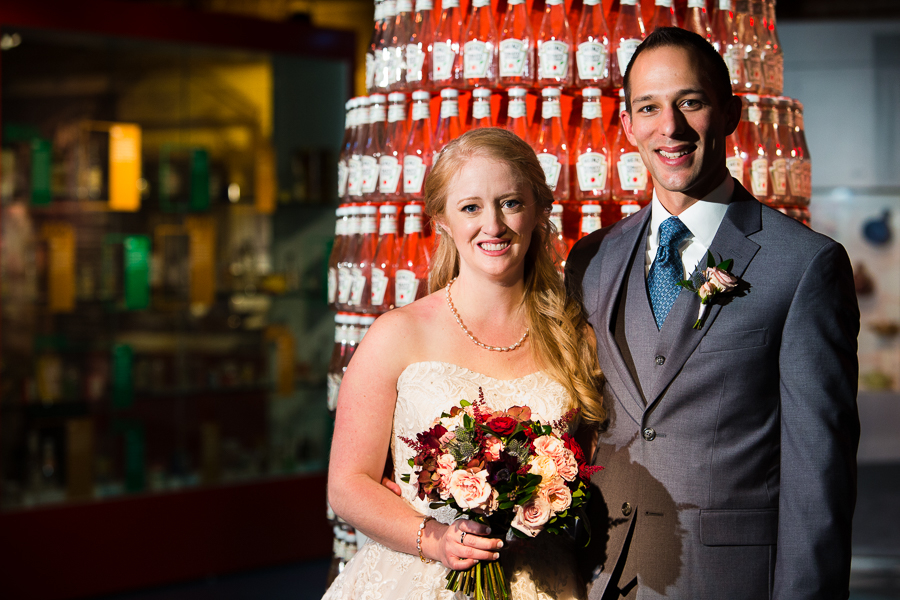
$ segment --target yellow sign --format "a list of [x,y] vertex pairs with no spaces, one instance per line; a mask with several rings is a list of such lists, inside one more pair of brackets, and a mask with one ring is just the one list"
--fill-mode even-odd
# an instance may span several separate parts
[[110,125],[109,132],[109,206],[111,210],[131,212],[137,212],[140,208],[140,194],[139,183],[141,176],[141,130],[139,125],[119,123]]
[[73,312],[75,308],[75,230],[70,224],[62,222],[47,222],[42,229],[42,237],[46,240],[48,252],[47,265],[47,272],[48,308],[50,312],[59,313]]
[[215,271],[216,227],[212,217],[206,216],[190,216],[185,219],[185,227],[188,233],[190,242],[189,258],[190,270],[190,301],[192,306],[204,307],[208,308],[214,303],[216,286]]

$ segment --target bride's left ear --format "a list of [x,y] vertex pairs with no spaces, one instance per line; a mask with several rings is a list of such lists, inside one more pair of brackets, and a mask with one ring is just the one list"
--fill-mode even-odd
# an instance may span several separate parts
[[438,226],[442,231],[441,233],[442,235],[446,235],[449,239],[452,239],[452,236],[449,227],[443,223],[439,221],[435,221]]

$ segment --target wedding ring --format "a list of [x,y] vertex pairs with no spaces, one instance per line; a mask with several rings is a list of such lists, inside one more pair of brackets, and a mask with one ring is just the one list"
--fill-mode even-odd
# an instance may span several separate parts
[[463,545],[464,545],[464,539],[467,534],[467,532],[462,532],[460,538],[460,544]]

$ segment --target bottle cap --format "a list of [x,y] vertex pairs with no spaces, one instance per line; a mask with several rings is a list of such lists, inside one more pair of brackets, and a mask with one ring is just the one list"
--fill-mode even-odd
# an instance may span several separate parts
[[542,90],[542,96],[545,98],[558,98],[561,94],[561,89],[552,87],[548,87],[543,89]]
[[363,205],[365,206],[360,206],[358,210],[358,214],[365,215],[375,215],[377,212],[377,207],[373,205]]
[[360,325],[366,327],[370,326],[376,321],[376,317],[368,315],[358,317]]
[[551,214],[560,214],[564,211],[562,205],[554,203],[552,206],[551,210]]
[[369,97],[363,96],[361,96],[357,98],[357,106],[360,107],[366,107],[371,103]]
[[406,100],[405,94],[400,92],[393,92],[388,95],[388,100],[391,102],[402,102]]
[[431,96],[430,92],[423,90],[419,90],[412,93],[412,99],[416,101],[430,100]]
[[361,315],[358,314],[348,313],[345,318],[347,319],[347,324],[352,325],[358,325],[360,322]]
[[343,325],[349,324],[350,321],[348,319],[351,315],[348,313],[342,312],[338,312],[335,316],[335,323]]
[[582,214],[599,214],[601,211],[601,206],[598,204],[583,204],[581,207]]
[[601,96],[601,91],[599,88],[591,87],[587,87],[582,90],[583,97],[587,97],[594,98]]
[[625,96],[625,92],[624,88],[620,88],[619,91],[619,98],[624,100]]
[[398,206],[390,204],[386,204],[379,207],[379,213],[383,215],[388,214],[396,215],[398,211]]
[[514,98],[524,98],[527,94],[527,89],[520,87],[509,88],[508,93],[509,97]]
[[342,217],[347,216],[348,212],[347,207],[338,207],[335,212],[336,216],[338,217]]
[[473,97],[478,98],[490,98],[492,93],[490,89],[486,88],[477,88],[473,90]]
[[451,88],[446,88],[441,91],[441,97],[447,99],[454,99],[458,98],[459,94],[458,90]]
[[404,214],[422,214],[422,205],[418,204],[407,204],[404,208]]
[[345,105],[345,110],[349,111],[350,110],[356,107],[356,98],[352,98],[346,102]]
[[369,97],[369,103],[374,104],[385,103],[386,99],[385,95],[381,94],[374,94]]
[[760,101],[760,96],[756,94],[747,94],[743,96],[746,98],[748,102],[753,103],[759,103]]

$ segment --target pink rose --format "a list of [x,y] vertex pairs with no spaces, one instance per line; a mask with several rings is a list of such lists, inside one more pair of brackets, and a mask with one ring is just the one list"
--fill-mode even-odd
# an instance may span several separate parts
[[579,471],[578,463],[572,452],[568,450],[564,450],[564,454],[559,459],[555,461],[558,475],[567,481],[573,481],[577,478]]
[[534,440],[533,444],[536,454],[544,456],[549,456],[555,459],[558,456],[566,449],[562,441],[558,437],[546,435],[538,437]]
[[718,292],[727,292],[733,290],[737,285],[738,281],[736,277],[725,271],[716,267],[711,267],[706,269],[706,278]]
[[487,482],[488,473],[485,469],[475,473],[464,470],[457,470],[451,475],[448,488],[456,503],[463,509],[475,509],[487,507],[491,497],[492,487]]
[[[561,476],[568,481],[573,481],[578,473],[578,468],[577,461],[572,451],[566,448],[564,442],[560,439],[554,436],[541,436],[534,440],[533,444],[537,455],[551,458],[555,466],[555,473]],[[543,469],[540,474],[544,475]]]
[[449,486],[450,484],[450,478],[457,466],[457,463],[451,454],[444,454],[437,457],[436,464],[437,464],[436,471],[440,477],[439,490],[442,499],[447,500],[450,496]]
[[720,291],[710,282],[706,282],[700,286],[697,292],[702,302],[706,302],[709,297],[710,297],[718,291]]
[[540,475],[542,479],[542,481],[551,479],[557,475],[557,470],[555,461],[550,456],[536,456],[531,459],[528,473]]
[[485,437],[485,456],[490,461],[496,461],[500,459],[500,454],[504,448],[501,439],[489,435]]
[[447,446],[446,445],[457,437],[455,431],[448,431],[440,438],[439,442],[442,448]]
[[572,495],[570,490],[563,479],[559,478],[554,478],[540,489],[540,493],[547,501],[554,513],[560,513],[568,509],[572,501]]
[[538,495],[529,502],[516,508],[516,513],[511,526],[531,537],[535,537],[539,533],[550,518],[552,514],[550,503],[544,498]]

